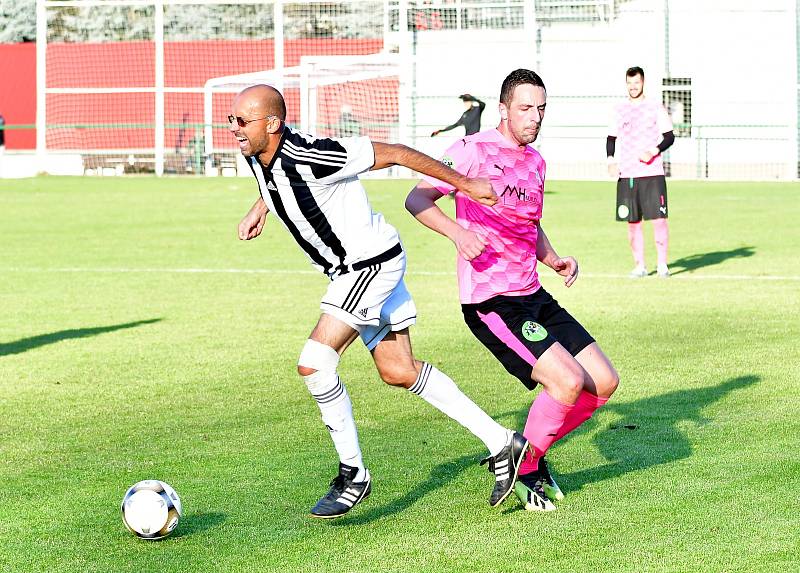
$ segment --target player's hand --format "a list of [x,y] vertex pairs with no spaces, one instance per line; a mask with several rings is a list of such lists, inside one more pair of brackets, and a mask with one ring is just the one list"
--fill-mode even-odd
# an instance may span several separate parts
[[458,233],[454,239],[455,244],[458,252],[465,260],[470,261],[479,256],[484,250],[486,246],[486,241],[481,237],[472,231],[462,228]]
[[609,163],[608,166],[608,172],[609,176],[613,179],[619,179],[620,174],[618,164],[616,163]]
[[265,212],[261,213],[257,211],[250,211],[242,220],[239,224],[238,229],[238,235],[240,240],[249,240],[255,238],[261,234],[266,220],[267,213]]
[[497,195],[492,187],[491,182],[486,178],[467,178],[468,183],[463,187],[459,189],[475,201],[488,206],[492,206],[497,203],[498,199]]
[[557,273],[565,278],[564,285],[569,288],[574,283],[578,276],[579,269],[577,261],[572,256],[560,258],[555,260],[552,267]]
[[652,150],[648,149],[643,151],[642,152],[639,157],[639,161],[646,164],[650,163],[655,156],[656,154],[653,153]]

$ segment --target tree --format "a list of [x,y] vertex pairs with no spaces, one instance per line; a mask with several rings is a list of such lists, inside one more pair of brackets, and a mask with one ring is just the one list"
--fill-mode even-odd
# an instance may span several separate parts
[[8,43],[31,42],[36,40],[36,4],[35,0],[0,0],[0,43]]

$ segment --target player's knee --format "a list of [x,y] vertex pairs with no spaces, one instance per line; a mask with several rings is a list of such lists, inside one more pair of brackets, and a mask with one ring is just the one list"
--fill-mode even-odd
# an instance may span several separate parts
[[584,373],[582,368],[578,364],[577,368],[572,367],[564,369],[561,376],[560,375],[559,385],[561,392],[565,394],[571,399],[577,399],[584,387]]
[[619,375],[614,367],[609,365],[609,369],[604,375],[601,381],[597,386],[600,394],[605,397],[610,397],[615,392],[619,385]]
[[298,374],[303,377],[309,376],[317,372],[317,370],[304,366],[298,364],[297,369]]
[[297,368],[298,374],[302,376],[309,383],[308,378],[318,372],[335,373],[338,366],[339,358],[338,352],[331,347],[311,339],[308,339],[300,355]]
[[414,384],[418,373],[412,368],[406,368],[396,364],[391,365],[384,365],[378,368],[379,374],[382,380],[388,385],[408,388]]

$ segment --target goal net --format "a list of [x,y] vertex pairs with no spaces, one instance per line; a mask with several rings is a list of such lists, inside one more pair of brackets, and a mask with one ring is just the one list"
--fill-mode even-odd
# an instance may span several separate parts
[[[376,138],[388,138],[397,121],[397,74],[386,75],[387,63],[356,65],[357,58],[385,52],[386,9],[383,1],[348,0],[301,2],[238,0],[39,0],[40,17],[46,25],[46,42],[42,47],[45,74],[40,76],[38,105],[43,111],[37,125],[37,149],[51,160],[55,156],[74,157],[89,173],[112,169],[120,172],[193,173],[203,172],[207,144],[221,150],[232,88],[213,86],[211,122],[206,126],[207,81],[213,78],[237,77],[255,72],[258,80],[285,86],[291,124],[300,124],[300,99],[317,98],[315,107],[302,107],[315,128],[330,134],[341,118]],[[349,56],[350,62],[324,64],[313,57]],[[310,81],[307,96],[300,97],[302,79]]]

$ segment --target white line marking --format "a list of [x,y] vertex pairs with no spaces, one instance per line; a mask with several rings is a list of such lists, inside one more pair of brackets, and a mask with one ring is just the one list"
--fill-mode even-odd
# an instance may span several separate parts
[[[0,268],[0,272],[39,273],[152,273],[179,274],[269,274],[292,275],[314,275],[325,276],[320,272],[313,270],[289,269],[221,269],[199,268],[116,268],[112,267],[60,268],[25,267]],[[679,272],[666,279],[661,279],[656,276],[632,279],[628,274],[585,273],[580,273],[579,278],[602,279],[619,279],[634,283],[650,280],[654,281],[693,280],[790,281],[800,281],[800,276],[794,275],[740,275],[698,274],[686,272]],[[407,271],[407,275],[418,276],[455,276],[455,271]]]

